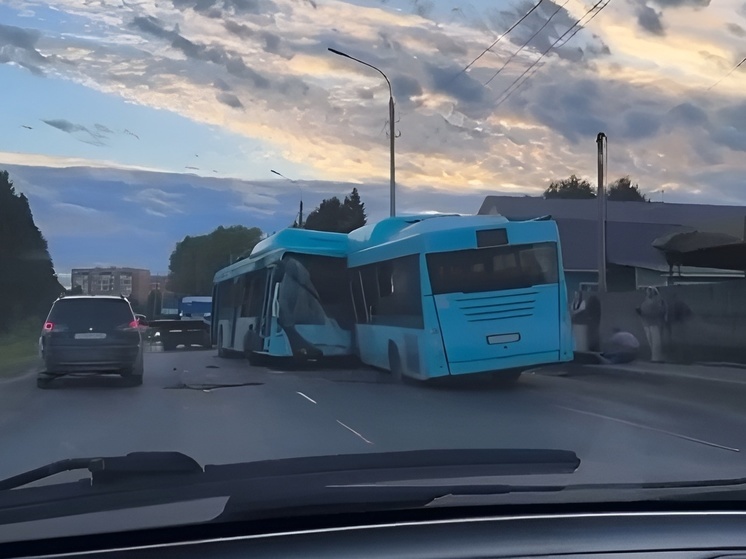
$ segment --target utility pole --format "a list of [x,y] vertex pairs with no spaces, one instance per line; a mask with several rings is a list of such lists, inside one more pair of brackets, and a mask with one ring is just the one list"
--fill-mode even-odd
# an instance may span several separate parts
[[393,96],[393,92],[390,80],[382,70],[371,64],[338,50],[333,48],[328,48],[328,51],[340,56],[350,59],[368,67],[378,72],[386,81],[389,91],[389,129],[390,151],[390,217],[396,216],[395,195],[396,186],[395,177],[395,140],[396,136],[395,129],[395,105]]
[[606,224],[607,216],[606,195],[604,183],[605,171],[606,139],[606,135],[602,132],[597,134],[598,168],[598,181],[597,196],[599,208],[598,211],[598,289],[599,293],[604,293],[607,291],[606,264],[607,260],[606,247]]

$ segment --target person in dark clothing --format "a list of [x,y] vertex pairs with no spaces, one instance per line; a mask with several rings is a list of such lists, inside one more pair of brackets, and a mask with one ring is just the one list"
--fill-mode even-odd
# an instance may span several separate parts
[[588,324],[588,339],[589,351],[596,352],[601,351],[600,333],[601,313],[601,305],[599,297],[592,293],[586,300],[586,309]]
[[667,305],[667,311],[664,320],[664,328],[667,352],[674,361],[682,363],[687,361],[686,326],[693,314],[691,308],[674,292],[670,300]]

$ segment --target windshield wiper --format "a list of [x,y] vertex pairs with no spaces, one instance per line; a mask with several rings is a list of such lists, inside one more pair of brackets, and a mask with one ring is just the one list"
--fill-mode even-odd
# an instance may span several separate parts
[[91,484],[116,482],[139,477],[148,477],[162,475],[203,473],[201,466],[189,456],[176,452],[135,452],[122,456],[68,459],[57,461],[38,468],[33,469],[0,481],[0,491],[14,489],[67,471],[88,470],[91,474]]
[[[506,493],[527,491],[528,487],[491,484],[472,486],[462,479],[486,477],[573,473],[581,463],[575,453],[562,450],[522,449],[447,449],[291,458],[222,465],[207,465],[203,468],[190,457],[176,452],[141,452],[119,457],[74,459],[57,462],[0,481],[0,524],[187,501],[212,497],[229,497],[225,510],[215,521],[238,518],[265,518],[319,510],[348,511],[421,507],[447,492]],[[68,470],[89,470],[91,477],[73,482],[52,483],[37,487],[21,487]],[[447,485],[412,487],[370,487],[370,484],[436,479]],[[562,488],[548,487],[539,490],[554,491]]]

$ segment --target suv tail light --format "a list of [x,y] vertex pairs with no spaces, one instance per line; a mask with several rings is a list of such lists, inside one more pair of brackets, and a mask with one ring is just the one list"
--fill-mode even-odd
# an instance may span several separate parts
[[134,320],[129,323],[129,328],[135,329],[138,328],[139,324],[137,320]]
[[54,323],[52,322],[45,322],[44,326],[43,327],[43,331],[48,332],[52,331],[54,327]]

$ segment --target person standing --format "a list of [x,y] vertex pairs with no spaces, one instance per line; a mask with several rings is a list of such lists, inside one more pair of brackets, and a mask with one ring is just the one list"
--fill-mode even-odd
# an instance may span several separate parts
[[646,338],[651,350],[651,361],[656,362],[663,362],[662,339],[662,331],[666,321],[667,313],[667,306],[657,287],[647,287],[646,290],[645,298],[641,304],[636,310],[641,317]]
[[586,311],[588,315],[588,342],[589,350],[593,352],[601,352],[601,338],[600,334],[601,316],[601,303],[598,295],[592,293],[588,298],[586,304]]

